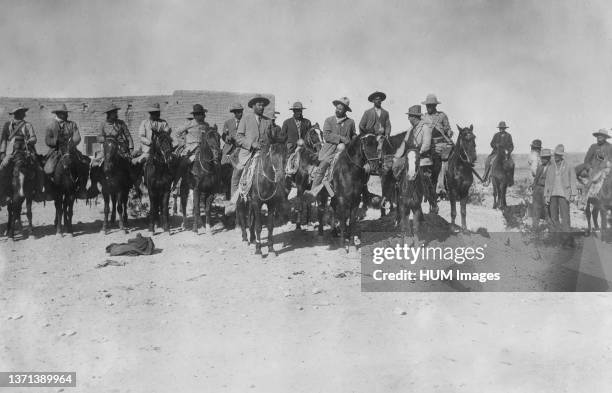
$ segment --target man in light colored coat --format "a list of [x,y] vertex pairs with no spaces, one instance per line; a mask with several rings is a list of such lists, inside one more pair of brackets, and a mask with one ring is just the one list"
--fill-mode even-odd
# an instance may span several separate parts
[[[549,205],[551,219],[554,226],[554,231],[566,233],[570,231],[570,203],[573,202],[577,194],[577,185],[575,171],[574,167],[567,163],[565,159],[564,145],[560,144],[555,148],[554,157],[547,170],[544,191],[544,195],[545,199]],[[569,237],[564,240],[569,240]]]

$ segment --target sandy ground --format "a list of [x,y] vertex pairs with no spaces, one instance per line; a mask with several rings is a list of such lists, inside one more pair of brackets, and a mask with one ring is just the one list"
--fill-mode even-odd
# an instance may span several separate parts
[[[34,210],[35,238],[13,241],[0,238],[0,270],[2,278],[0,293],[0,371],[77,371],[77,386],[64,391],[93,392],[550,392],[612,392],[612,296],[607,293],[369,293],[361,291],[360,254],[352,248],[349,253],[330,246],[331,237],[316,238],[313,226],[298,235],[289,223],[277,229],[278,256],[254,256],[253,248],[241,243],[238,232],[217,227],[212,235],[174,231],[171,235],[157,233],[153,239],[160,252],[146,257],[110,257],[124,266],[95,267],[109,258],[104,246],[128,238],[117,230],[106,236],[99,233],[102,205],[89,207],[80,202],[75,209],[77,237],[56,237],[52,227],[53,207],[36,205]],[[500,211],[492,211],[488,198],[482,206],[468,206],[468,226],[473,232],[482,227],[491,232],[508,230]],[[522,261],[523,254],[511,248],[504,251],[510,267]],[[364,229],[378,227],[378,212],[369,210]],[[448,202],[441,202],[440,217],[449,220]],[[57,387],[35,390],[57,392]],[[133,230],[130,236],[148,231]]]

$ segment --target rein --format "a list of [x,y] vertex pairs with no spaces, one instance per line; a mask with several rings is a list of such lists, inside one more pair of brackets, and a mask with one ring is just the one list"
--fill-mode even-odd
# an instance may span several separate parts
[[[359,146],[360,144],[360,150],[365,158],[367,164],[371,161],[375,161],[380,159],[380,157],[378,157],[368,158],[362,143],[363,139],[368,138],[366,137],[371,137],[371,134],[367,134],[365,135],[360,137]],[[358,164],[358,163],[354,162],[350,155],[349,156],[348,151],[346,148],[344,151],[350,163],[356,166],[361,169],[364,169],[364,166]]]

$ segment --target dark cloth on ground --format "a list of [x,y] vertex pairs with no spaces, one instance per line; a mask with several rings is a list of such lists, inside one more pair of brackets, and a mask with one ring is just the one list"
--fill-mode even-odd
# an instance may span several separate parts
[[144,237],[139,234],[135,237],[137,238],[128,239],[127,243],[112,243],[106,247],[106,252],[113,256],[124,255],[128,256],[151,255],[155,248],[153,241],[150,237]]

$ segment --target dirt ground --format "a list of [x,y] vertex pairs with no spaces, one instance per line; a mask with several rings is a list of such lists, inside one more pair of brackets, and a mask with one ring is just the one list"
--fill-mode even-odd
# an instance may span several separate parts
[[[212,234],[194,234],[173,229],[171,236],[157,232],[153,238],[158,252],[148,257],[107,257],[104,246],[140,234],[148,236],[143,220],[131,221],[140,227],[126,235],[114,229],[107,237],[100,233],[102,205],[87,206],[81,202],[75,207],[76,237],[55,237],[52,225],[54,208],[37,203],[34,210],[35,237],[14,241],[0,238],[0,345],[0,371],[77,371],[77,386],[64,391],[89,392],[322,392],[612,392],[612,296],[607,293],[489,293],[431,292],[371,293],[361,291],[360,252],[330,247],[331,237],[317,238],[313,225],[298,234],[290,222],[275,230],[278,255],[253,256],[253,247],[241,243],[239,233],[216,225]],[[500,212],[492,210],[489,196],[481,205],[468,205],[468,228],[473,232],[484,227],[490,232],[512,231]],[[499,251],[510,269],[530,265],[516,245]],[[363,230],[381,229],[378,212],[371,209],[362,225]],[[449,202],[441,202],[440,217],[449,221]],[[575,213],[573,226],[584,227],[580,212]],[[110,258],[120,266],[95,267]],[[520,203],[520,195],[509,198],[510,205]],[[428,224],[441,219],[427,216]],[[57,388],[37,389],[56,393]]]

